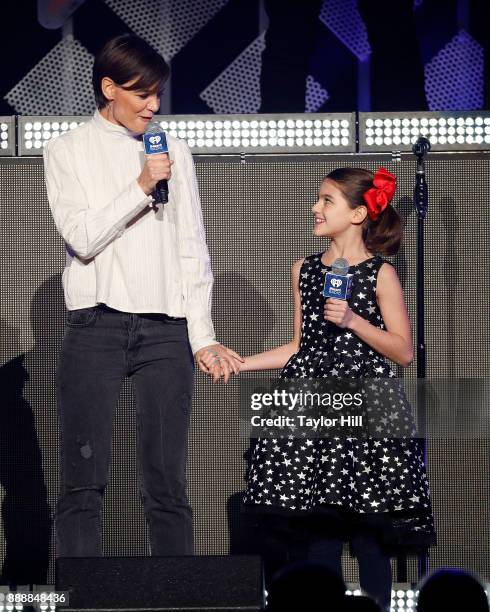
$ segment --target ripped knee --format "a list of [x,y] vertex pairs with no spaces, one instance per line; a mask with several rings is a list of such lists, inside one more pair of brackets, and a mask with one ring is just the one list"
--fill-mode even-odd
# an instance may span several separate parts
[[83,440],[77,437],[77,442],[79,446],[79,448],[80,456],[84,459],[89,459],[93,456],[93,451],[89,440]]

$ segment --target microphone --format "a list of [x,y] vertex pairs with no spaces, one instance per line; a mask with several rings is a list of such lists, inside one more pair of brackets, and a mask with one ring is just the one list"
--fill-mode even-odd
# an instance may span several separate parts
[[323,292],[323,296],[328,298],[330,297],[343,300],[348,300],[351,296],[352,282],[353,274],[348,274],[349,264],[345,258],[337,258],[332,265],[332,270],[325,275],[325,282]]
[[[150,154],[168,153],[168,147],[165,133],[157,122],[152,122],[145,131],[143,138],[145,153]],[[156,201],[162,203],[168,203],[168,181],[163,179],[158,181],[155,188]]]

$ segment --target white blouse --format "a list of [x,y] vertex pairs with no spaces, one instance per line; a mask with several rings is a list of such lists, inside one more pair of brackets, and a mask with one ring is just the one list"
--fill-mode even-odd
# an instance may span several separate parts
[[142,140],[124,127],[114,124],[95,111],[93,118],[81,126],[48,142],[44,149],[45,178],[49,203],[56,226],[66,244],[66,263],[62,278],[66,306],[69,311],[103,303],[120,311],[136,313],[162,313],[187,319],[190,344],[193,352],[216,341],[211,315],[211,302],[213,281],[193,160],[188,145],[183,141],[167,135],[170,159],[174,160],[169,187],[169,202],[154,209],[153,198],[144,193],[136,180],[144,166],[145,156]]

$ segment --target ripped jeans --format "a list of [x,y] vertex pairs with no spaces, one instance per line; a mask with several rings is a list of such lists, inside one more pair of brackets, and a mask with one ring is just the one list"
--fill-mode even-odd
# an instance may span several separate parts
[[109,475],[113,422],[121,386],[126,376],[131,377],[135,396],[137,432],[137,456],[140,492],[149,529],[151,554],[160,556],[193,554],[192,510],[186,492],[187,446],[194,378],[194,361],[188,338],[186,319],[157,314],[138,314],[121,312],[100,305],[67,312],[67,323],[57,370],[57,391],[61,439],[60,492],[55,515],[56,557],[85,557],[102,556],[102,510],[103,498]]

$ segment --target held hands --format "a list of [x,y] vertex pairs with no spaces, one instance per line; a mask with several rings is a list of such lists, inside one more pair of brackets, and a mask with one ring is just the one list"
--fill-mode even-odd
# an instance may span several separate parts
[[153,192],[157,183],[161,180],[169,180],[171,177],[171,166],[175,163],[170,160],[167,153],[146,155],[146,161],[141,173],[137,180],[143,191],[148,195]]
[[328,298],[325,303],[324,310],[324,319],[332,322],[341,328],[349,328],[352,324],[355,314],[350,308],[348,302],[345,300],[341,300],[334,298]]
[[238,374],[240,370],[240,364],[245,361],[241,356],[232,350],[220,344],[214,344],[199,349],[195,354],[195,358],[199,367],[203,372],[212,376],[214,384],[218,381],[222,375],[224,378],[224,382],[227,383],[232,372]]

